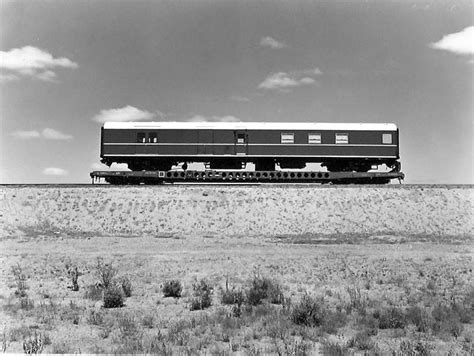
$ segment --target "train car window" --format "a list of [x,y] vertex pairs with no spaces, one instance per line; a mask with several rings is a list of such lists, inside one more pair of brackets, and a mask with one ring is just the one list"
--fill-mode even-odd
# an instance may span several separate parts
[[293,144],[294,142],[294,133],[281,133],[281,143],[284,144]]
[[319,133],[308,133],[308,144],[321,144],[321,134]]
[[338,144],[348,144],[349,139],[348,138],[348,134],[346,133],[336,133],[335,138],[335,143]]
[[392,144],[392,134],[382,134],[382,143],[385,144]]
[[148,136],[148,143],[157,143],[157,133],[149,133]]
[[146,136],[145,133],[137,133],[137,143],[144,143],[146,142],[145,139]]
[[240,132],[237,136],[237,143],[240,144],[244,144],[245,142],[245,134],[241,133]]

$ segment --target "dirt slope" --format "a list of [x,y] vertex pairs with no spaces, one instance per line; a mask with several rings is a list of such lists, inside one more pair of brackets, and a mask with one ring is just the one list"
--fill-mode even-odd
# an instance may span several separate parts
[[108,186],[98,187],[4,187],[0,187],[0,235],[6,237],[49,235],[53,234],[62,235],[88,234],[103,235],[144,235],[213,236],[217,235],[236,236],[317,236],[383,236],[415,236],[472,238],[473,232],[472,208],[474,188],[469,186],[398,186],[394,187],[248,186],[185,186],[135,187],[117,188]]

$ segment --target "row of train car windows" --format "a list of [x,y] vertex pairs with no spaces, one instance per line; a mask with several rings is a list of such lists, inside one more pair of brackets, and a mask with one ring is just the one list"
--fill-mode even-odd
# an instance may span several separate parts
[[[321,144],[321,134],[319,133],[308,133],[308,144]],[[337,133],[335,136],[335,143],[338,144],[346,144],[349,142],[349,138],[347,133]],[[294,143],[294,133],[281,133],[281,143],[290,144]]]
[[144,133],[137,133],[137,143],[157,143],[157,134],[155,133],[149,133],[148,136],[148,141],[146,138],[146,134]]
[[[349,133],[335,133],[335,144],[349,144]],[[294,133],[287,132],[285,133],[281,133],[281,144],[294,144]],[[321,133],[308,133],[308,144],[321,144]],[[392,134],[388,133],[384,133],[382,136],[382,144],[392,144]]]
[[[157,133],[149,133],[148,136],[144,133],[137,133],[137,143],[157,143]],[[346,133],[335,133],[335,144],[349,144],[349,135]],[[284,132],[281,135],[281,144],[294,144],[294,133]],[[321,144],[321,133],[308,133],[308,144]],[[382,144],[392,144],[392,134],[384,133],[382,136]],[[245,144],[245,137],[243,134],[239,134],[237,138],[237,144]]]

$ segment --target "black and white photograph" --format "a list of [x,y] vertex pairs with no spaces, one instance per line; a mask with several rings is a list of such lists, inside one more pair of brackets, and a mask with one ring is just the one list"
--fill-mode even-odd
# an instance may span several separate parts
[[467,0],[135,0],[0,0],[0,352],[14,354],[301,355],[474,355],[474,2]]

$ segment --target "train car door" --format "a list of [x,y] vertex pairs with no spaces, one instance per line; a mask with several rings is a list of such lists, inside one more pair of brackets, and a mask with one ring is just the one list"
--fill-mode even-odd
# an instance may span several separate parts
[[237,130],[239,131],[234,131],[234,135],[235,153],[237,155],[247,155],[248,153],[248,134],[246,130]]
[[199,130],[198,133],[198,155],[208,155],[213,154],[213,152],[212,147],[213,149],[214,134],[212,130]]
[[140,155],[145,154],[146,152],[146,133],[144,132],[137,132],[136,134],[135,153],[135,154]]

